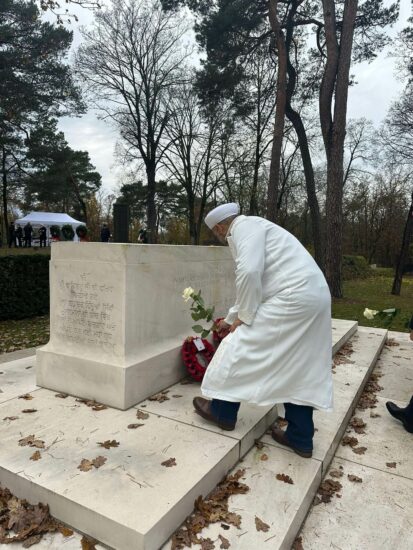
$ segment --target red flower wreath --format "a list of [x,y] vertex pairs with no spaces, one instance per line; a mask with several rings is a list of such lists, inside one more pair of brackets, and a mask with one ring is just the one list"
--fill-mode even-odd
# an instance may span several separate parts
[[[188,337],[184,342],[182,348],[182,355],[183,361],[190,376],[196,381],[200,382],[203,378],[207,368],[214,354],[214,348],[206,339],[202,339],[205,349],[199,352],[194,342],[194,337]],[[204,365],[201,364],[198,358],[198,353],[203,359]]]

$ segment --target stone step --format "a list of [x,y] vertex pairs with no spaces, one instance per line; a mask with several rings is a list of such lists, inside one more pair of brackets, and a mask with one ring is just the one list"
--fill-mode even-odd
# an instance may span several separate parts
[[[353,352],[348,358],[349,363],[336,365],[334,377],[335,407],[333,413],[315,412],[315,424],[317,431],[315,437],[313,459],[303,459],[288,449],[280,446],[267,434],[261,439],[265,446],[260,450],[255,447],[246,454],[243,461],[234,468],[233,472],[240,468],[245,468],[245,483],[251,488],[247,494],[230,497],[229,509],[241,515],[243,521],[239,530],[232,526],[227,530],[223,530],[221,523],[214,524],[202,531],[202,537],[215,541],[221,535],[229,540],[231,547],[240,550],[260,549],[269,548],[273,550],[290,550],[303,521],[307,514],[322,478],[335,452],[363,388],[374,366],[386,339],[386,330],[359,328],[357,333],[351,340]],[[256,516],[270,526],[267,532],[257,532],[255,521]],[[276,474],[286,474],[292,479],[293,485],[276,479]],[[161,549],[171,550],[171,540]]]
[[[197,384],[177,384],[170,388],[165,402],[145,401],[137,407],[124,411],[109,408],[97,411],[72,397],[60,398],[52,391],[33,388],[33,369],[26,369],[30,358],[2,364],[1,372],[6,372],[10,383],[15,373],[18,384],[13,391],[11,382],[4,400],[0,398],[0,421],[2,425],[2,444],[0,450],[0,482],[18,496],[33,502],[41,501],[49,504],[52,515],[69,525],[111,547],[121,550],[158,550],[192,510],[194,501],[200,495],[207,495],[222,478],[247,453],[245,461],[255,460],[253,451],[248,452],[256,438],[260,437],[275,418],[275,408],[242,406],[237,429],[233,432],[224,432],[209,425],[193,413],[191,401],[200,392]],[[304,466],[300,463],[292,473],[296,477],[297,505],[304,513],[306,506],[301,497],[302,488],[307,482],[306,493],[311,494],[321,475],[321,460],[314,459]],[[358,326],[353,322],[339,321],[334,323],[333,342],[336,348],[342,345]],[[296,455],[269,445],[270,465],[274,459],[279,469],[295,464]],[[36,449],[19,445],[19,440],[29,435],[44,441],[45,449],[40,449],[42,459],[35,461],[30,459]],[[85,472],[77,469],[83,459],[92,460],[100,455],[107,459],[100,468]],[[97,443],[115,439],[120,446],[107,449],[99,447]],[[161,464],[171,458],[175,458],[176,466],[167,467]],[[27,401],[16,396],[29,392],[34,398]],[[147,414],[149,418],[137,419],[137,408]],[[22,413],[23,409],[36,409],[31,413]],[[144,424],[134,429],[128,428],[132,424]],[[21,380],[26,371],[27,381]]]

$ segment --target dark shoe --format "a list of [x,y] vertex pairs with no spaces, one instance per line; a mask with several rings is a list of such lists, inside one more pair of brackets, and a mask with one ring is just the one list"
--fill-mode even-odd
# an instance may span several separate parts
[[286,435],[284,431],[277,427],[273,427],[271,431],[273,439],[280,444],[288,447],[292,449],[295,453],[304,458],[312,458],[312,451],[305,451],[298,448],[291,444],[288,440]]
[[215,424],[220,428],[227,431],[231,431],[235,429],[235,423],[227,423],[223,421],[219,421],[211,412],[211,401],[201,397],[195,397],[193,400],[193,404],[196,411],[200,416],[209,421]]
[[388,401],[386,404],[387,409],[392,416],[398,420],[402,422],[403,425],[407,432],[413,433],[413,423],[408,421],[406,417],[405,409],[397,406],[394,402]]

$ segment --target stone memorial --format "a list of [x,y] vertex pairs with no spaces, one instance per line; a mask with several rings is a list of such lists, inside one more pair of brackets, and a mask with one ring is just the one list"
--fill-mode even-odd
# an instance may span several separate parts
[[87,243],[54,243],[50,265],[50,341],[37,352],[37,384],[46,388],[95,401],[124,410],[178,381],[185,375],[180,353],[184,338],[193,334],[189,308],[182,298],[183,289],[191,285],[197,292],[200,288],[206,304],[216,306],[216,316],[223,315],[232,304],[235,295],[234,266],[228,247],[221,247]]

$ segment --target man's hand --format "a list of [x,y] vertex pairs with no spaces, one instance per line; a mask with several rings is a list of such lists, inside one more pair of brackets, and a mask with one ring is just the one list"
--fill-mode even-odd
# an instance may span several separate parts
[[229,330],[230,330],[231,333],[235,331],[240,325],[245,324],[241,320],[237,318],[237,320],[231,325]]
[[218,335],[221,339],[225,337],[228,333],[230,329],[231,325],[227,323],[223,320],[220,320],[217,326],[217,331]]

